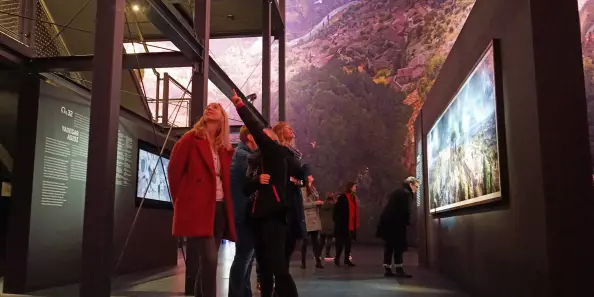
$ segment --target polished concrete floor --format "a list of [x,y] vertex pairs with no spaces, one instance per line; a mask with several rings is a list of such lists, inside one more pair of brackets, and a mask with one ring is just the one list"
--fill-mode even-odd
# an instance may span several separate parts
[[[357,267],[353,268],[334,267],[333,262],[326,262],[326,268],[322,270],[314,268],[313,259],[309,264],[308,268],[304,270],[300,269],[298,261],[294,261],[291,266],[291,270],[297,284],[300,296],[355,297],[362,296],[385,297],[467,297],[467,295],[458,292],[454,285],[433,272],[418,268],[416,264],[416,255],[413,251],[405,256],[405,264],[409,273],[413,274],[414,278],[406,279],[384,278],[381,265],[382,251],[380,247],[355,247],[352,254]],[[169,271],[121,277],[114,284],[113,296],[157,297],[174,296],[183,296],[184,280],[184,273],[183,260],[180,259],[179,267]],[[230,244],[224,244],[220,252],[219,277],[220,281],[218,296],[227,296],[229,270],[234,254],[234,246]],[[66,296],[71,297],[78,296],[78,286],[67,286],[33,293],[29,296]],[[255,282],[255,271],[251,279]],[[254,296],[260,296],[255,292]]]

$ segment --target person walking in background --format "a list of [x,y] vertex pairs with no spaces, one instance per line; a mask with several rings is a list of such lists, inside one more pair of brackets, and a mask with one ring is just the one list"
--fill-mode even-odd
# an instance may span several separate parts
[[344,249],[344,264],[348,267],[352,267],[356,266],[350,258],[352,241],[356,239],[356,232],[360,225],[359,205],[356,196],[357,185],[353,182],[348,182],[346,185],[345,192],[338,197],[334,209],[333,217],[335,224],[336,255],[334,262],[336,266],[341,266],[340,261],[340,257]]
[[316,268],[324,269],[321,257],[322,248],[319,242],[319,234],[322,226],[318,208],[323,204],[323,201],[319,200],[319,194],[313,185],[302,188],[302,192],[304,209],[306,226],[308,236],[309,237],[303,240],[301,248],[301,268],[305,270],[306,266],[307,247],[309,242],[311,243],[316,263]]
[[179,237],[187,237],[186,284],[186,295],[209,297],[216,296],[218,252],[222,239],[236,240],[233,206],[230,190],[230,166],[233,153],[229,137],[229,127],[227,115],[221,105],[216,103],[211,103],[206,108],[203,115],[191,130],[184,134],[173,148],[168,168],[168,174],[174,209],[173,218],[173,235]]
[[[420,182],[416,178],[411,176],[404,180],[402,186],[389,195],[388,203],[382,213],[377,227],[376,236],[382,239],[385,243],[384,250],[384,259],[383,263],[384,269],[384,275],[387,277],[393,276],[400,277],[411,277],[411,275],[406,274],[403,268],[403,254],[407,249],[407,228],[410,222],[410,204],[419,186]],[[394,261],[396,274],[392,270],[392,257]]]
[[230,172],[231,176],[231,192],[233,200],[235,221],[235,225],[237,236],[236,250],[234,259],[230,269],[229,288],[229,297],[252,297],[251,281],[250,277],[253,265],[254,253],[252,234],[249,224],[248,203],[248,197],[243,194],[243,189],[247,181],[246,174],[248,167],[248,156],[258,148],[252,136],[246,126],[240,127],[240,141],[233,156]]
[[334,208],[336,201],[335,197],[335,193],[328,193],[324,202],[321,207],[320,212],[320,216],[322,227],[320,234],[320,250],[323,250],[325,245],[325,258],[328,259],[332,258],[330,251],[332,246],[332,242],[334,238],[334,221],[333,216]]

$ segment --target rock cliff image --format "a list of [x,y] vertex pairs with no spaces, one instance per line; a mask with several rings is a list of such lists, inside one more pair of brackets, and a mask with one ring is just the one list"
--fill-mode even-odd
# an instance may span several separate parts
[[[287,119],[293,126],[298,137],[297,146],[305,154],[305,161],[312,165],[318,188],[321,192],[341,191],[345,181],[359,182],[359,198],[364,218],[359,237],[362,241],[374,241],[375,224],[389,193],[395,189],[406,176],[415,174],[414,133],[413,126],[426,98],[474,3],[474,0],[287,0]],[[214,58],[246,94],[260,92],[262,86],[261,75],[261,38],[256,38],[211,40],[211,48]],[[278,103],[278,42],[272,44],[272,123],[276,122]],[[212,85],[209,89],[209,97],[228,107],[230,102]],[[229,113],[230,118],[239,119],[231,107]],[[258,99],[256,106],[262,105]]]
[[413,124],[439,71],[456,39],[474,3],[468,0],[412,0],[310,1],[288,0],[287,24],[289,41],[287,48],[287,119],[296,129],[298,148],[304,152],[308,163],[313,166],[318,188],[323,192],[342,190],[341,186],[348,181],[360,181],[359,194],[363,216],[360,237],[361,241],[372,241],[376,223],[387,196],[406,176],[415,174],[414,136]]

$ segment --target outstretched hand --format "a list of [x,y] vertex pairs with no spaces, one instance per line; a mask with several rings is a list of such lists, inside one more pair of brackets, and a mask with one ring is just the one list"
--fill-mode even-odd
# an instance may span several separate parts
[[241,98],[237,95],[237,93],[235,89],[233,89],[233,97],[232,95],[231,100],[235,107],[238,107],[243,103]]

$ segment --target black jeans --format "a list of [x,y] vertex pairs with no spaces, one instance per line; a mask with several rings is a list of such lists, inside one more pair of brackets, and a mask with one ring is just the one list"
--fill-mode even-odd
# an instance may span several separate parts
[[289,272],[289,267],[286,257],[286,243],[288,230],[286,222],[283,218],[275,217],[269,217],[253,220],[254,244],[256,255],[256,260],[259,266],[260,274],[261,297],[271,297],[273,292],[273,286],[280,297],[297,297],[298,295],[296,286],[292,277]]
[[309,233],[308,231],[309,239],[310,240],[304,239],[301,246],[301,259],[302,263],[306,263],[306,259],[307,251],[308,241],[311,242],[313,249],[314,255],[318,260],[321,256],[321,249],[322,249],[318,240],[319,236],[319,231],[310,231]]
[[403,252],[400,248],[395,248],[395,245],[390,241],[385,241],[384,248],[384,260],[383,264],[387,266],[391,266],[392,264],[392,257],[394,260],[394,264],[398,265],[402,265],[403,263]]
[[[192,293],[197,297],[207,297],[216,296],[217,282],[218,251],[221,243],[224,232],[227,228],[226,208],[224,202],[217,202],[215,210],[214,237],[189,237],[187,240],[186,255],[187,253],[186,266],[186,293]],[[194,285],[193,292],[187,292],[193,288],[190,287]]]
[[334,238],[335,237],[331,235],[321,234],[320,237],[320,253],[324,248],[325,245],[325,255],[328,256],[330,255],[330,251],[332,246],[332,241]]
[[335,240],[336,240],[336,251],[335,262],[339,262],[342,253],[344,249],[344,252],[345,256],[344,263],[346,263],[350,262],[349,255],[350,257],[351,251],[352,237],[349,233],[349,235],[337,236]]
[[251,282],[250,278],[253,264],[254,253],[252,233],[248,226],[236,224],[237,241],[235,245],[236,251],[234,259],[230,269],[229,288],[229,297],[252,297]]

